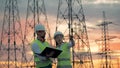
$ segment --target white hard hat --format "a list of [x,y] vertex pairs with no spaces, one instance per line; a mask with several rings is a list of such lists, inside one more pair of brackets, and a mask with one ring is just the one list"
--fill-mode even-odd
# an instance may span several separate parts
[[54,38],[58,35],[62,35],[64,37],[63,33],[59,31],[58,31],[54,33]]
[[35,27],[35,31],[37,31],[41,30],[45,31],[45,27],[41,24],[37,24]]

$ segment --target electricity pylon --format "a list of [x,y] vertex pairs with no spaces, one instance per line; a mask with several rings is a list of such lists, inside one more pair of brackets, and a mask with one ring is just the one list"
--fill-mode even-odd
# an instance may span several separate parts
[[75,40],[75,46],[76,47],[72,48],[72,53],[73,53],[72,57],[74,58],[72,58],[73,64],[73,68],[94,68],[92,59],[90,47],[88,38],[87,31],[86,27],[85,18],[82,5],[81,0],[59,0],[58,9],[57,17],[56,26],[56,31],[60,31],[64,33],[65,36],[65,41],[66,39],[66,38],[70,38],[71,35]]
[[5,5],[4,15],[2,27],[1,40],[1,49],[0,53],[1,53],[0,61],[4,63],[0,64],[0,67],[3,68],[17,68],[21,66],[21,61],[24,57],[25,58],[25,56],[23,56],[23,53],[24,51],[22,47],[23,47],[23,38],[21,26],[19,14],[18,5],[17,0],[6,0]]
[[[47,34],[47,38],[50,38],[48,40],[52,45],[51,39],[49,26],[47,18],[46,10],[45,7],[44,0],[28,0],[27,10],[26,21],[25,25],[24,38],[24,43],[25,41],[24,45],[26,45],[27,49],[30,50],[31,50],[31,42],[36,38],[34,29],[35,25],[39,23],[40,24],[44,25],[46,29],[47,33],[45,34]],[[33,59],[33,55],[29,54],[26,55],[30,58],[26,59],[29,61],[27,62],[32,62],[35,61]],[[27,67],[29,67],[33,66],[34,67],[35,66],[34,63],[30,64],[28,64]]]
[[100,26],[102,30],[102,34],[101,38],[103,39],[101,39],[102,45],[102,50],[101,48],[102,52],[102,55],[101,53],[102,57],[100,68],[113,68],[112,65],[111,59],[111,55],[109,55],[109,54],[111,50],[110,49],[109,41],[110,39],[108,29],[108,25],[111,24],[112,24],[112,22],[106,21],[106,18],[104,10],[103,13],[103,22],[97,26]]

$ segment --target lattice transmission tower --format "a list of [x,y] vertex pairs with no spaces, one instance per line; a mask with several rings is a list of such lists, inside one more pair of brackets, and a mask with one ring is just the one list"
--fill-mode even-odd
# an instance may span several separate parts
[[[35,25],[39,23],[40,24],[44,25],[46,29],[47,33],[46,32],[47,36],[46,39],[47,37],[47,41],[49,41],[52,45],[51,39],[49,26],[47,18],[46,10],[45,7],[44,0],[28,0],[27,9],[26,21],[25,26],[24,37],[24,41],[25,43],[24,44],[28,50],[31,50],[31,43],[36,37],[34,29]],[[34,67],[35,66],[34,62],[33,58],[34,60],[33,55],[29,54],[25,54],[30,58],[27,58],[27,61],[32,63],[30,64],[29,64],[25,67]]]
[[21,67],[21,62],[23,62],[22,60],[23,58],[25,62],[25,56],[22,54],[24,53],[23,46],[24,48],[23,43],[23,38],[21,26],[19,14],[18,5],[17,0],[6,0],[5,5],[4,15],[2,27],[1,38],[1,43],[0,48],[1,46],[0,53],[0,62],[1,60],[0,67],[3,68],[16,68]]
[[58,9],[57,17],[56,26],[56,31],[60,31],[64,33],[65,37],[65,40],[68,41],[70,36],[72,36],[74,38],[75,42],[75,47],[72,48],[72,51],[73,55],[72,53],[73,68],[94,68],[92,59],[90,47],[87,33],[86,25],[85,20],[85,16],[84,14],[82,5],[81,0],[59,0]]
[[[100,26],[101,28],[102,32],[101,41],[100,39],[101,43],[102,48],[101,46],[102,55],[101,53],[102,58],[101,56],[102,60],[101,58],[101,63],[100,68],[113,68],[112,61],[111,62],[111,57],[110,53],[111,51],[109,43],[109,40],[112,39],[109,35],[108,26],[110,24],[111,24],[113,23],[106,20],[105,12],[103,10],[103,22],[97,26]],[[98,41],[98,40],[97,39],[97,41]]]

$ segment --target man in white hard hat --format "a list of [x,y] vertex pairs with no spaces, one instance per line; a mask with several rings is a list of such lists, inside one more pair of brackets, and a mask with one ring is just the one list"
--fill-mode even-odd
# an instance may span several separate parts
[[58,61],[57,66],[57,68],[72,68],[71,62],[70,58],[71,60],[71,54],[70,56],[71,52],[70,54],[70,48],[74,46],[74,41],[71,35],[70,42],[69,43],[65,42],[63,42],[64,34],[63,36],[62,32],[58,31],[54,33],[54,37],[56,44],[57,48],[63,51],[62,52],[58,57],[57,60]]
[[50,44],[49,46],[48,42],[45,41],[45,34],[46,36],[45,27],[43,25],[39,24],[38,23],[35,27],[35,33],[37,34],[37,38],[33,41],[31,48],[32,46],[32,50],[34,55],[34,60],[36,63],[36,68],[52,68],[52,62],[49,57],[45,56],[47,57],[44,56],[41,56],[40,54],[44,49],[46,47],[50,47]]

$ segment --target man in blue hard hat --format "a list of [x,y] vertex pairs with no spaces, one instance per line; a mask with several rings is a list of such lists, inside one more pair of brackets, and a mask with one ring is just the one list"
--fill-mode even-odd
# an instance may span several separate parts
[[37,34],[37,38],[32,42],[32,46],[31,46],[34,56],[34,60],[36,64],[36,68],[52,68],[52,62],[49,57],[45,56],[47,57],[44,56],[41,56],[40,54],[46,47],[50,47],[50,46],[46,40],[45,39],[46,32],[45,31],[45,27],[43,25],[39,24],[38,23],[35,27],[35,33]]

